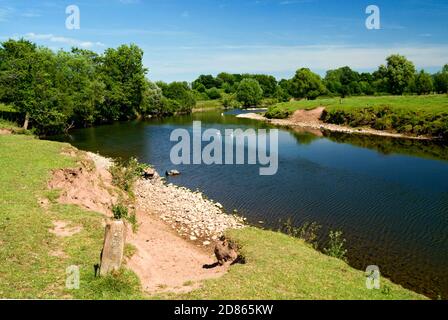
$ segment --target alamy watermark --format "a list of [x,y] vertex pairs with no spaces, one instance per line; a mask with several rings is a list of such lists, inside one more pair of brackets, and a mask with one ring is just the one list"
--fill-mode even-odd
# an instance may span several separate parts
[[381,28],[380,15],[380,9],[378,6],[374,5],[369,5],[366,9],[365,13],[369,15],[365,21],[365,25],[368,30],[378,30]]
[[[177,129],[173,130],[170,136],[170,141],[179,142],[171,148],[170,157],[172,164],[176,165],[183,164],[193,164],[197,165],[202,164],[210,165],[214,164],[237,165],[259,165],[259,175],[275,175],[278,170],[278,129],[259,129],[256,131],[253,129],[241,130],[243,129],[225,129],[223,134],[220,130],[210,128],[202,132],[202,126],[200,121],[193,121],[192,138],[189,131],[185,129]],[[203,147],[203,142],[208,142],[208,144]],[[246,149],[247,151],[247,164],[246,162]]]
[[381,286],[380,281],[380,271],[378,266],[374,265],[371,265],[366,268],[366,288],[370,290],[376,289],[380,289]]
[[78,6],[74,5],[70,5],[66,7],[66,13],[68,16],[65,23],[67,29],[70,30],[79,30],[80,28],[80,10]]
[[71,265],[66,268],[66,288],[70,290],[76,290],[80,288],[80,274],[79,267],[75,265]]

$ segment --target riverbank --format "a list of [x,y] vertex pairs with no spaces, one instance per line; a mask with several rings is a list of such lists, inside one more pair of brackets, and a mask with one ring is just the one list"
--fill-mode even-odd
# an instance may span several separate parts
[[[265,116],[275,121],[280,118],[279,124],[294,125],[300,124],[311,127],[319,126],[332,131],[357,133],[415,139],[448,139],[448,130],[446,126],[448,120],[446,112],[448,105],[448,95],[439,95],[407,96],[364,96],[341,98],[326,98],[310,100],[291,101],[277,104],[269,108]],[[298,117],[301,112],[316,112],[312,110],[324,110],[319,115],[319,123],[303,121]]]
[[431,137],[423,136],[413,136],[397,133],[393,133],[385,131],[377,130],[370,128],[356,128],[340,125],[326,123],[321,120],[322,114],[326,109],[323,107],[319,107],[311,110],[297,110],[291,116],[286,119],[269,119],[260,114],[254,113],[248,113],[239,115],[236,117],[255,120],[264,121],[273,125],[294,128],[300,128],[307,129],[311,132],[326,130],[336,132],[354,134],[372,135],[379,136],[397,138],[404,138],[418,140],[431,140]]
[[[66,199],[64,190],[47,188],[53,172],[78,167],[87,154],[66,144],[39,140],[28,136],[2,135],[0,139],[0,164],[3,169],[0,175],[0,208],[2,232],[0,236],[0,250],[0,298],[136,299],[152,297],[204,299],[419,299],[423,297],[383,279],[384,290],[366,290],[364,273],[350,267],[343,261],[323,255],[300,240],[282,234],[249,227],[240,229],[222,228],[223,218],[219,212],[220,206],[193,192],[167,184],[160,179],[139,182],[135,191],[137,198],[137,233],[130,232],[126,267],[119,274],[103,278],[94,278],[92,266],[97,263],[102,244],[104,220],[110,213],[96,213],[79,204],[61,203],[60,198]],[[201,239],[200,230],[206,231],[214,220],[216,235],[223,232],[239,244],[246,263],[234,265],[227,269],[203,268],[203,264],[213,264],[212,245],[203,245],[207,238],[213,241],[213,235],[205,233]],[[86,172],[96,187],[103,187],[112,192],[105,170],[110,163],[102,157],[90,155],[91,162],[87,162]],[[80,266],[82,283],[80,290],[65,290],[65,267],[73,264]],[[187,209],[195,207],[197,211],[190,218]],[[209,214],[211,218],[201,226],[205,214]],[[196,226],[199,236],[192,229],[185,226]],[[178,235],[182,227],[186,228],[183,236]],[[165,190],[167,196],[160,196],[161,190]],[[196,240],[190,240],[192,230]]]

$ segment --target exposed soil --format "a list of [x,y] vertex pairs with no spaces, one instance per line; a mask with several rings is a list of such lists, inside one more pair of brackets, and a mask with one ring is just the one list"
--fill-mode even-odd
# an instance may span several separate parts
[[12,134],[12,131],[8,129],[1,129],[0,127],[0,135],[8,135]]
[[69,237],[81,232],[82,228],[83,227],[77,226],[69,227],[70,223],[65,221],[53,221],[54,228],[49,230],[52,233],[59,237]]
[[311,110],[296,110],[288,119],[268,119],[260,114],[250,113],[238,115],[237,117],[265,121],[275,125],[293,128],[299,127],[305,129],[305,131],[311,132],[319,130],[322,136],[322,130],[327,130],[335,132],[353,133],[382,136],[400,138],[427,140],[431,139],[430,137],[420,136],[411,136],[368,128],[355,128],[339,125],[324,123],[320,119],[325,108],[323,107],[319,107]]
[[137,248],[137,253],[129,260],[128,265],[139,277],[141,281],[143,289],[148,292],[161,292],[165,291],[176,292],[184,292],[192,290],[200,286],[200,280],[220,277],[227,271],[227,267],[223,266],[218,266],[211,268],[204,268],[203,265],[211,265],[217,261],[212,252],[208,252],[195,246],[194,244],[183,239],[173,232],[172,228],[162,221],[150,216],[146,213],[139,211],[136,216],[139,223],[138,233],[133,234],[131,231],[127,241]]
[[51,189],[57,189],[61,191],[59,202],[66,204],[75,204],[89,210],[99,212],[110,216],[110,209],[112,205],[116,200],[116,196],[107,190],[112,187],[109,181],[112,179],[104,172],[90,169],[84,162],[79,167],[75,168],[60,169],[53,172],[53,176],[47,187]]
[[[166,188],[167,195],[174,190],[175,186],[163,184],[157,175],[156,182],[157,188],[149,192],[146,187],[144,194],[137,187],[143,185],[148,186],[149,181],[137,183],[135,193],[139,195],[136,207],[138,229],[136,233],[129,230],[126,241],[136,247],[137,251],[127,262],[127,266],[133,270],[141,280],[142,288],[149,293],[162,292],[186,292],[199,287],[202,280],[219,277],[227,272],[228,266],[215,266],[216,260],[212,251],[213,245],[210,240],[210,245],[206,247],[203,244],[179,237],[175,226],[167,223],[160,218],[160,213],[168,211],[169,202],[154,209],[154,199],[158,198],[161,190]],[[107,217],[111,216],[111,206],[117,199],[116,195],[118,191],[112,184],[111,176],[108,170],[112,163],[111,160],[92,153],[87,153],[88,161],[83,159],[77,168],[57,170],[53,172],[53,176],[48,185],[50,189],[61,189],[60,203],[75,204],[87,209],[102,213]],[[59,236],[68,236],[80,230],[67,227],[67,223],[63,221],[55,221],[55,228],[50,231]],[[191,197],[186,196],[182,199],[176,198],[175,202],[185,202],[180,207],[196,206]],[[213,208],[217,210],[215,203],[205,204],[201,202],[207,208]],[[224,222],[222,214],[217,216],[218,222]],[[72,152],[64,152],[71,157],[76,155]],[[211,219],[216,211],[209,210]],[[63,252],[55,252],[54,256],[63,255]],[[190,192],[182,189],[183,193]],[[197,195],[190,191],[192,195]]]

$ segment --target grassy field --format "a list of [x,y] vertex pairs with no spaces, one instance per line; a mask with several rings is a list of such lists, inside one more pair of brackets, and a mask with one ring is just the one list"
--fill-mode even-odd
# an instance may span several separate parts
[[185,295],[181,298],[194,299],[333,299],[423,299],[424,297],[396,285],[385,279],[381,279],[383,290],[367,290],[365,283],[366,279],[363,272],[355,270],[341,260],[329,257],[315,250],[309,245],[298,239],[276,232],[267,231],[255,228],[229,231],[230,237],[242,246],[242,252],[246,260],[246,264],[237,264],[232,267],[229,273],[220,279],[206,281],[203,288]]
[[380,96],[350,97],[342,99],[340,98],[332,98],[312,100],[293,101],[291,102],[279,103],[273,107],[293,112],[300,109],[313,109],[320,106],[326,107],[328,111],[341,110],[350,111],[355,109],[359,109],[371,107],[375,108],[382,107],[389,107],[394,110],[418,112],[424,112],[436,114],[441,113],[448,113],[448,95],[430,95],[426,96]]
[[[138,279],[130,272],[104,278],[95,278],[93,265],[99,262],[99,256],[102,246],[104,230],[101,223],[103,217],[98,213],[85,211],[75,206],[58,204],[53,201],[57,196],[54,191],[50,192],[46,190],[46,183],[52,169],[68,167],[75,165],[75,159],[61,155],[61,150],[69,145],[38,140],[30,136],[16,135],[0,135],[0,280],[0,298],[66,298],[89,299],[124,299],[141,298]],[[82,231],[70,237],[60,238],[49,232],[56,220],[68,221],[70,225],[82,227]],[[65,290],[66,268],[71,265],[77,265],[80,269],[81,286],[79,290]],[[46,198],[50,200],[49,208],[44,209],[38,202],[38,198]]]
[[[30,136],[4,135],[0,138],[0,252],[0,298],[56,298],[101,299],[181,298],[192,299],[420,299],[424,297],[383,280],[383,286],[388,290],[366,290],[364,273],[353,269],[344,262],[321,254],[300,240],[278,233],[252,228],[229,232],[229,236],[240,244],[247,263],[235,265],[223,278],[204,282],[203,288],[188,294],[148,297],[141,292],[139,282],[134,273],[126,270],[118,275],[95,279],[93,266],[98,262],[103,239],[102,214],[85,211],[76,206],[59,204],[55,201],[58,195],[57,191],[47,191],[46,184],[52,169],[75,166],[76,159],[62,155],[61,151],[70,145],[38,140]],[[81,287],[78,291],[65,289],[66,268],[71,265],[78,265],[81,271]],[[50,232],[54,222],[63,220],[71,226],[82,227],[81,232],[70,237],[60,238]],[[37,199],[49,199],[48,207],[43,207]]]
[[203,101],[198,101],[197,100],[196,105],[193,109],[193,112],[210,110],[214,110],[218,109],[219,110],[224,108],[222,102],[219,100],[205,100]]
[[338,98],[311,100],[296,101],[277,104],[270,108],[266,114],[267,118],[286,118],[295,111],[301,109],[313,109],[317,107],[322,106],[326,108],[322,120],[327,123],[342,125],[347,125],[353,127],[370,127],[374,129],[401,133],[406,135],[421,136],[419,135],[429,136],[437,138],[448,139],[448,95],[429,95],[427,96],[394,96]]

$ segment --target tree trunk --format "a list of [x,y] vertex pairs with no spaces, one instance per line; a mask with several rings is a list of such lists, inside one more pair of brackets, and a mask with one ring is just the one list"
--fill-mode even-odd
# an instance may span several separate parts
[[25,116],[25,120],[24,122],[23,129],[26,130],[28,129],[29,121],[29,113],[27,112]]

